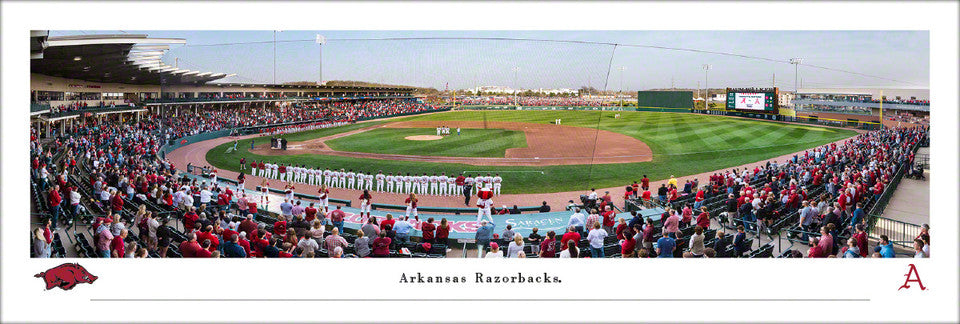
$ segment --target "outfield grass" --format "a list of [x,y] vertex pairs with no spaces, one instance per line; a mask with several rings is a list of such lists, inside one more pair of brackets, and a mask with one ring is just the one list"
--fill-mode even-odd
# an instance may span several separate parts
[[[720,116],[678,113],[641,112],[621,112],[622,119],[613,119],[614,112],[590,111],[559,111],[460,111],[407,117],[399,120],[457,120],[518,121],[547,124],[551,123],[557,118],[562,118],[563,125],[595,128],[624,134],[642,140],[652,149],[654,156],[652,162],[596,165],[575,165],[536,167],[488,167],[471,165],[362,159],[317,155],[295,155],[266,157],[268,161],[334,168],[357,169],[371,171],[424,173],[445,172],[449,174],[458,174],[464,171],[500,172],[504,180],[503,193],[535,193],[584,190],[590,187],[604,188],[625,185],[646,175],[655,180],[718,170],[788,154],[856,135],[852,130],[824,128]],[[249,142],[242,141],[238,154],[222,154],[230,142],[207,152],[207,159],[213,166],[237,171],[238,160],[242,157],[259,160],[261,157],[248,152]],[[365,127],[371,123],[362,123],[345,127]],[[314,134],[313,137],[327,136]]]
[[507,148],[527,147],[524,132],[499,129],[462,129],[461,136],[454,133],[439,140],[419,141],[404,139],[408,136],[423,135],[436,135],[436,128],[379,128],[327,141],[325,143],[333,150],[391,154],[463,157],[504,157]]

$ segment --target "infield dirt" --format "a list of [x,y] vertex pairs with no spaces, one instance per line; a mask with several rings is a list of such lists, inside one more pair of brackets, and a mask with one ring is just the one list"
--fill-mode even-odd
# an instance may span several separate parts
[[[252,152],[261,155],[283,155],[318,154],[348,157],[390,160],[436,162],[492,166],[500,165],[513,166],[537,166],[624,163],[652,161],[652,151],[644,142],[626,135],[598,129],[558,125],[512,122],[456,121],[405,121],[385,124],[306,141],[289,143],[287,151],[271,150],[267,144],[257,146]],[[527,147],[513,148],[507,149],[504,158],[472,157],[447,157],[416,155],[385,154],[337,151],[327,147],[325,141],[355,134],[376,128],[430,128],[439,126],[446,126],[452,128],[479,128],[504,129],[524,132],[527,142]]]

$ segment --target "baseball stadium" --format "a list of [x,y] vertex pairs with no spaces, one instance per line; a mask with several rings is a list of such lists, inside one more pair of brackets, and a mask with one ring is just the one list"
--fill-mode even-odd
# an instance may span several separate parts
[[[196,258],[205,257],[328,258],[862,258],[929,257],[929,89],[888,87],[800,87],[798,71],[816,76],[838,71],[796,58],[755,60],[739,54],[686,49],[599,42],[471,37],[417,40],[320,36],[277,40],[278,31],[260,31],[274,42],[225,40],[197,44],[168,30],[157,34],[48,31],[31,31],[30,175],[31,256],[65,258]],[[692,86],[624,88],[624,79],[647,78],[612,63],[632,50],[651,57],[673,56],[708,61],[716,57],[744,66],[767,64],[789,71],[790,80],[709,80],[713,64],[692,65],[705,78]],[[395,81],[393,74],[440,75],[442,70],[461,72],[470,67],[482,72],[466,81]],[[268,65],[273,56],[273,82],[249,73],[252,64]],[[546,65],[567,66],[560,73],[574,77],[551,81]],[[525,58],[503,63],[500,52],[521,51]],[[277,82],[277,71],[302,73]],[[324,72],[352,81],[324,81]]]

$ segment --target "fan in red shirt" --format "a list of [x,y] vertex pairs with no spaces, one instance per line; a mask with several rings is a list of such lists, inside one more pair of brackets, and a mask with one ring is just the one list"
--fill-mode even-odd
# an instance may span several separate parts
[[204,230],[197,235],[197,241],[202,242],[209,240],[210,242],[210,247],[208,248],[210,252],[216,250],[219,245],[219,240],[216,236],[213,231],[213,225],[207,225]]
[[309,207],[305,208],[304,212],[305,214],[305,221],[310,222],[312,222],[316,217],[317,212],[318,214],[318,209],[314,208],[314,203],[310,203]]
[[561,241],[562,250],[566,250],[567,248],[567,242],[571,240],[575,242],[579,242],[581,237],[581,235],[574,230],[576,229],[572,226],[570,226],[567,233],[566,233],[562,236]]
[[704,229],[709,229],[710,224],[710,220],[709,215],[705,206],[700,207],[701,211],[696,220],[697,225]]
[[642,195],[642,199],[645,201],[650,201],[651,199],[652,194],[650,190],[647,189],[643,191]]
[[612,232],[615,224],[615,218],[616,214],[608,204],[605,211],[600,215],[603,217],[602,224],[604,228],[608,230],[608,232]]
[[641,180],[641,185],[642,189],[646,190],[650,190],[649,189],[650,180],[649,179],[645,174]]
[[183,258],[190,258],[197,257],[197,252],[203,249],[197,241],[196,233],[187,233],[186,235],[188,239],[180,243],[179,249]]
[[185,232],[191,232],[195,229],[195,225],[199,218],[195,211],[195,207],[191,207],[190,211],[184,214],[183,219],[182,218]]
[[427,221],[421,224],[422,237],[422,241],[429,243],[434,243],[435,232],[436,226],[433,224],[434,218],[430,217]]

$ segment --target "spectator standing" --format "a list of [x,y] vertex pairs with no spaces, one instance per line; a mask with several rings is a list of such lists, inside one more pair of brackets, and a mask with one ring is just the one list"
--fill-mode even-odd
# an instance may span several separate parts
[[483,258],[484,251],[490,242],[492,238],[495,227],[495,224],[487,222],[487,220],[481,220],[480,227],[476,232],[475,236],[475,240],[477,245],[478,251],[478,258]]
[[669,236],[667,232],[663,232],[661,238],[657,242],[657,249],[658,258],[673,258],[673,253],[675,249],[676,245],[675,240]]
[[604,240],[608,235],[606,230],[602,229],[599,223],[594,224],[594,229],[589,232],[587,238],[588,239],[591,251],[591,258],[604,258]]

